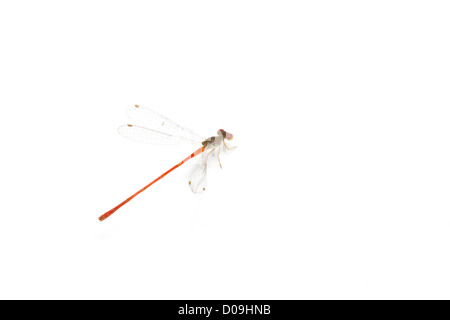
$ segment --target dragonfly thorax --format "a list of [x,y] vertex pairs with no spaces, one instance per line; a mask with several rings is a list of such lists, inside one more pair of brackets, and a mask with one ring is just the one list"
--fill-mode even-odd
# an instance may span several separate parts
[[209,138],[202,142],[202,145],[205,147],[213,146],[211,147],[219,146],[223,141],[223,137],[219,135],[220,136],[214,136]]

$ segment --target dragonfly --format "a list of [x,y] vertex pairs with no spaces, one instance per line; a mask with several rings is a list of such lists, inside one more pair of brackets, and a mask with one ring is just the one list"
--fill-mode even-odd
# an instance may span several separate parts
[[128,124],[120,126],[118,130],[121,135],[132,140],[144,143],[155,144],[172,144],[189,143],[201,146],[191,154],[138,191],[115,207],[100,216],[98,220],[103,221],[109,217],[116,211],[149,187],[186,162],[195,157],[201,155],[191,170],[189,177],[189,186],[194,193],[202,193],[206,188],[206,176],[208,160],[211,154],[216,151],[217,158],[221,169],[220,152],[224,149],[231,150],[237,147],[229,147],[225,142],[233,140],[233,135],[223,129],[219,129],[216,136],[205,138],[190,130],[181,126],[159,114],[149,109],[139,105],[133,105],[128,107],[126,111],[133,124]]

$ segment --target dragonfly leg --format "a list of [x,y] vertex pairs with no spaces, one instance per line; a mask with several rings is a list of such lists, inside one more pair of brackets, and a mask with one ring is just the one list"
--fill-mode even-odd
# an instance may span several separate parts
[[209,155],[216,149],[214,148],[207,154],[206,158],[206,162],[207,162]]
[[219,155],[220,155],[221,146],[219,145],[217,156],[219,163],[221,170],[222,168],[222,167]]
[[223,143],[227,150],[229,150],[229,151],[237,147],[238,146],[234,146],[230,148],[225,144],[225,141],[223,141]]

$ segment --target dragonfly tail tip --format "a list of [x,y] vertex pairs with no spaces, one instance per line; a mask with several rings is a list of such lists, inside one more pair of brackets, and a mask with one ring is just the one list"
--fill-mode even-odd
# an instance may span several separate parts
[[117,210],[111,210],[107,212],[98,218],[100,222],[104,221],[106,219],[116,211]]

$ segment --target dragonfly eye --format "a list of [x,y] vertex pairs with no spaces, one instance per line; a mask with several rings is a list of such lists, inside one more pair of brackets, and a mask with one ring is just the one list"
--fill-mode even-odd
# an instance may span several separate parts
[[218,135],[222,135],[224,139],[231,140],[233,139],[233,135],[230,133],[229,133],[222,129],[219,129],[217,133]]

